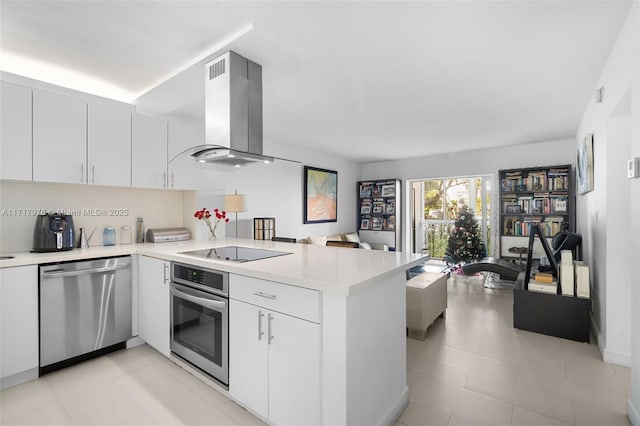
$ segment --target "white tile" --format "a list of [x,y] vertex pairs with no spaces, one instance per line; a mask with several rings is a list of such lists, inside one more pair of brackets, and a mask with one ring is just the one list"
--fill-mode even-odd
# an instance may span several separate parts
[[40,425],[45,426],[55,426],[72,425],[71,421],[66,412],[60,403],[56,402],[46,407],[23,415],[22,415],[8,422],[3,422],[2,425],[13,426],[36,426]]
[[152,350],[148,345],[141,345],[130,349],[125,349],[109,354],[108,357],[118,368],[123,374],[135,371],[150,365],[153,363],[153,359],[150,353]]
[[401,423],[407,426],[446,426],[453,412],[453,411],[441,407],[418,403],[409,403],[402,414],[399,420]]
[[106,426],[113,425],[155,425],[153,421],[134,401],[128,398],[121,398],[90,411],[74,420],[74,424],[86,426],[95,425],[102,425]]
[[207,402],[204,398],[194,392],[181,395],[164,404],[165,408],[171,413],[173,418],[178,420],[185,425],[196,425],[203,424],[214,426],[237,426],[239,423],[235,421],[220,409]]
[[229,402],[220,406],[221,410],[237,423],[243,426],[266,426],[266,423],[263,422],[258,418],[249,412],[232,401]]
[[0,394],[0,422],[3,423],[16,418],[25,414],[40,410],[49,406],[57,401],[56,396],[51,387],[46,381],[40,380],[35,380],[1,391]]
[[613,409],[611,408],[593,404],[586,402],[579,401],[575,403],[576,421],[577,426],[630,426],[630,423],[626,415],[626,410]]
[[527,409],[516,406],[514,406],[512,421],[511,426],[569,426],[573,423],[566,423],[556,419],[549,417],[543,415]]
[[59,400],[73,421],[77,418],[108,404],[122,398],[121,390],[113,383],[112,379],[102,377],[98,375],[88,375],[81,378],[74,374],[69,376],[59,375],[54,380],[49,382]]
[[119,389],[136,400],[144,401],[151,398],[161,402],[168,402],[179,395],[187,393],[191,391],[186,385],[164,369],[155,364],[136,371],[126,376],[116,379],[115,382]]

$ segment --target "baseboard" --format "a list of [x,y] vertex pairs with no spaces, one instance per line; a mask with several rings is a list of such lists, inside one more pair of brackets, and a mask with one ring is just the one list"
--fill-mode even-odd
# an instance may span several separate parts
[[408,386],[405,386],[404,390],[397,401],[393,404],[391,408],[383,417],[378,425],[394,425],[398,420],[402,414],[409,402]]
[[608,363],[630,368],[631,366],[631,354],[622,354],[614,352],[609,351],[605,349],[603,356],[603,361]]
[[145,344],[145,341],[138,336],[135,336],[126,341],[126,348],[129,349]]
[[593,336],[595,337],[598,349],[604,362],[614,364],[625,367],[631,367],[631,354],[622,354],[614,352],[607,350],[604,344],[602,336],[600,329],[594,319],[592,314],[590,316],[591,328]]
[[629,420],[633,426],[640,426],[640,407],[636,408],[633,404],[630,398],[628,401],[628,407],[627,416]]
[[27,370],[8,376],[4,377],[0,379],[0,390],[8,389],[9,388],[38,378],[39,370],[37,366],[35,368]]

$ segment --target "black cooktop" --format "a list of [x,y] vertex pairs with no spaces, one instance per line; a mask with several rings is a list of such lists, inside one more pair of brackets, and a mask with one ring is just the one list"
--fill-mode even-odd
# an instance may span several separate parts
[[180,254],[204,258],[223,260],[237,262],[241,263],[263,259],[291,254],[290,252],[277,251],[273,250],[259,249],[235,246],[226,246],[192,251],[180,252]]

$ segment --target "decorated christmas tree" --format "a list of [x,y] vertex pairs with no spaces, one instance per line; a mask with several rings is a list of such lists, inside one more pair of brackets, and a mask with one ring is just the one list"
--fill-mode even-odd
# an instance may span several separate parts
[[473,212],[469,210],[467,206],[463,205],[458,211],[458,215],[453,228],[450,234],[445,255],[445,261],[451,264],[457,264],[463,262],[468,262],[486,256],[486,249],[480,235],[480,231],[478,223],[475,218]]

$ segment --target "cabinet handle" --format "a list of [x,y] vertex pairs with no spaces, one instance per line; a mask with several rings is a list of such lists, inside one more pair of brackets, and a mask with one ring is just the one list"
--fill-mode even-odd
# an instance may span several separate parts
[[171,188],[174,188],[175,184],[174,183],[174,174],[172,171],[171,176]]
[[164,263],[164,283],[166,284],[168,281],[168,274],[167,274],[169,266],[167,263]]
[[81,167],[81,183],[84,183],[84,164],[82,164]]
[[94,184],[95,182],[95,165],[93,165],[92,168],[92,182],[90,183]]
[[262,317],[264,317],[264,313],[260,310],[258,310],[258,339],[260,342],[262,335],[263,337],[264,333],[262,330]]
[[272,334],[272,322],[273,318],[272,314],[269,313],[268,316],[268,344],[270,345],[272,341],[274,338]]
[[276,295],[264,293],[262,292],[254,292],[256,293],[252,293],[257,296],[274,300],[276,299]]

